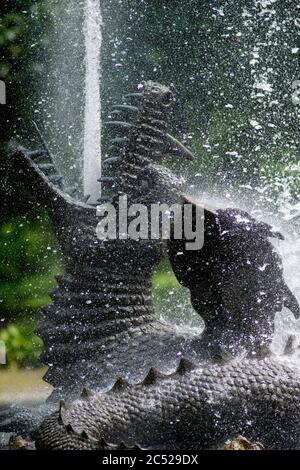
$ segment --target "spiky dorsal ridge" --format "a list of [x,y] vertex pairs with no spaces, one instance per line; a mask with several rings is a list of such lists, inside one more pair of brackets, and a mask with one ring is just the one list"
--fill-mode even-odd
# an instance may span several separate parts
[[81,434],[77,432],[76,432],[74,428],[70,422],[69,422],[67,417],[66,414],[67,409],[68,411],[68,406],[65,401],[66,400],[60,400],[59,405],[58,420],[60,425],[63,426],[68,434]]
[[142,385],[151,385],[155,383],[160,379],[165,379],[173,377],[177,375],[183,375],[197,368],[197,365],[188,360],[184,358],[183,357],[180,361],[175,373],[167,375],[163,374],[155,368],[151,368],[144,380]]
[[[197,365],[190,361],[184,358],[183,357],[180,361],[175,373],[173,373],[168,375],[164,374],[155,368],[153,367],[151,368],[144,379],[140,384],[141,385],[147,386],[155,384],[159,379],[166,379],[169,377],[173,377],[177,375],[182,375],[188,373],[193,370],[197,368]],[[132,387],[127,381],[122,378],[119,378],[114,385],[111,390],[111,392],[118,392],[122,391],[127,388]]]
[[59,407],[59,414],[58,421],[61,427],[62,426],[63,426],[67,434],[70,435],[74,436],[75,435],[81,439],[86,440],[96,440],[89,436],[87,431],[82,429],[78,430],[76,430],[72,424],[67,420],[66,411],[68,408],[68,406],[64,400],[60,400]]
[[[68,419],[66,413],[69,407],[67,403],[63,400],[60,400],[58,418],[60,426],[63,426],[67,434],[71,436],[76,436],[85,441],[89,441],[93,448],[99,448],[103,450],[146,450],[137,445],[131,446],[122,441],[119,445],[107,442],[104,438],[98,439],[94,436],[90,436],[86,430],[82,429],[75,429]],[[151,368],[143,381],[140,385],[149,386],[154,384],[161,379],[165,379],[173,377],[178,374],[180,375],[184,375],[197,368],[197,365],[186,359],[182,358],[180,361],[175,373],[168,375],[163,374],[155,368]],[[119,392],[131,386],[126,380],[119,378],[111,389],[112,392]],[[89,399],[95,396],[97,393],[87,388],[83,388],[81,395],[81,399]]]

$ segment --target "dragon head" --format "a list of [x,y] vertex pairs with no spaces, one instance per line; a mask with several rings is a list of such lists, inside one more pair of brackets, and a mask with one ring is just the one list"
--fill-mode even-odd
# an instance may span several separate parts
[[[191,159],[191,153],[175,139],[168,134],[168,123],[175,101],[174,95],[171,89],[154,82],[145,82],[138,87],[137,93],[126,95],[122,104],[113,107],[107,126],[112,133],[109,151],[111,155],[102,165],[115,175],[102,177],[103,188],[118,211],[116,196],[125,193],[130,201],[145,204],[168,201],[178,197],[177,189],[180,182],[163,168],[157,165],[164,157],[171,154]],[[97,239],[96,228],[99,221],[96,205],[89,204],[83,197],[73,195],[66,186],[41,135],[43,149],[31,153],[20,147],[10,159],[12,185],[16,179],[21,183],[25,192],[46,209],[53,222],[56,234],[65,256],[66,266],[71,265],[71,270],[81,269],[83,265],[87,265],[87,272],[99,266],[99,256],[103,257],[102,251],[99,255],[99,248],[103,248],[103,243]],[[145,245],[145,249],[151,248],[151,244]]]

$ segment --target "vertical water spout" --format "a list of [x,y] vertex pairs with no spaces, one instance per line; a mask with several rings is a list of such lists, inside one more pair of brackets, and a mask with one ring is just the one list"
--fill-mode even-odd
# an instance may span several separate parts
[[90,195],[89,203],[96,203],[97,199],[101,196],[101,184],[97,181],[101,176],[101,100],[100,91],[101,69],[100,65],[102,36],[101,28],[102,24],[102,18],[100,6],[100,0],[85,0],[84,23],[85,47],[85,65],[86,69],[85,82],[85,106],[84,129],[84,195]]

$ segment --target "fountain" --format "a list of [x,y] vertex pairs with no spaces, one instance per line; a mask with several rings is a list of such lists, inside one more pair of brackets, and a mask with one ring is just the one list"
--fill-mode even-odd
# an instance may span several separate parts
[[[97,181],[101,176],[101,74],[102,26],[102,16],[100,6],[100,0],[86,0],[82,2],[70,1],[57,2],[53,5],[52,18],[53,25],[46,46],[41,45],[41,52],[45,66],[45,76],[43,82],[36,85],[40,88],[36,93],[38,97],[37,101],[34,105],[34,117],[51,153],[54,157],[56,165],[62,174],[67,185],[76,188],[78,194],[90,195],[90,202],[96,204],[101,192],[101,184]],[[65,25],[62,29],[61,23]]]
[[[99,421],[113,442],[109,445],[100,434],[91,438],[89,427],[95,424],[84,415],[90,405],[98,414],[98,404],[108,400],[111,406],[104,410],[114,419],[114,399],[119,400],[122,392],[127,400],[133,399],[133,408],[151,415],[152,434],[143,436],[145,444],[172,446],[172,426],[178,424],[179,445],[186,445],[185,434],[193,425],[201,430],[201,411],[197,408],[199,389],[206,399],[207,382],[216,381],[216,407],[213,411],[212,441],[234,431],[238,424],[232,411],[238,415],[242,426],[246,426],[252,439],[255,430],[252,424],[257,419],[261,427],[259,437],[263,437],[264,409],[257,408],[262,423],[255,414],[249,418],[244,412],[250,406],[247,400],[253,391],[251,380],[255,377],[255,390],[262,398],[262,406],[281,406],[276,393],[285,394],[291,380],[298,385],[299,377],[281,358],[270,359],[270,344],[274,336],[274,317],[285,306],[295,317],[299,317],[299,307],[283,278],[280,258],[274,251],[269,238],[283,238],[267,224],[256,220],[245,212],[228,207],[236,174],[230,175],[228,169],[234,170],[240,155],[231,147],[226,154],[229,158],[220,175],[225,187],[225,209],[210,209],[204,204],[206,244],[200,253],[188,253],[181,242],[171,239],[168,244],[161,240],[99,240],[96,235],[97,215],[95,206],[101,194],[101,138],[100,58],[102,39],[100,1],[84,0],[85,66],[85,98],[83,118],[83,200],[75,200],[68,195],[63,182],[57,187],[48,180],[44,161],[45,151],[29,152],[23,149],[13,154],[12,163],[23,179],[24,188],[45,208],[53,222],[55,232],[62,249],[66,271],[58,280],[58,288],[52,295],[53,304],[45,308],[37,330],[46,343],[42,361],[49,366],[45,379],[55,387],[47,404],[36,410],[15,410],[14,428],[24,433],[38,425],[42,418],[55,409],[58,399],[74,400],[81,391],[85,404],[67,406],[61,401],[58,421],[56,416],[47,419],[40,432],[37,444],[43,448],[73,445],[77,448],[113,448],[124,440],[129,446],[140,443],[126,441],[131,429],[125,425],[119,436],[105,421]],[[119,211],[117,194],[126,193],[131,204],[143,203],[146,207],[158,202],[200,205],[183,195],[182,181],[157,165],[168,153],[188,157],[192,154],[167,133],[174,102],[172,90],[153,82],[139,83],[135,93],[124,98],[121,104],[115,106],[108,122],[113,134],[112,142],[113,153],[106,162],[114,176],[102,177],[104,189],[109,185],[113,207]],[[151,282],[154,270],[167,252],[179,282],[190,290],[194,309],[205,318],[206,328],[204,333],[183,327],[178,328],[160,318],[153,307]],[[261,133],[261,117],[271,107],[270,97],[273,89],[269,82],[271,69],[259,74],[259,40],[252,44],[249,39],[261,22],[270,21],[276,16],[275,0],[256,1],[253,11],[244,10],[242,17],[250,31],[246,48],[253,61],[250,76],[252,103],[249,124],[262,146],[266,136]],[[294,428],[289,441],[272,435],[272,421],[268,428],[270,445],[297,445]],[[282,413],[290,414],[293,405],[298,406],[297,387],[293,387],[290,399],[286,394]],[[226,410],[218,400],[218,392],[228,386]],[[214,22],[224,21],[224,9],[214,9]],[[141,396],[151,398],[151,390],[158,399],[152,409]],[[263,32],[272,42],[276,23]],[[171,411],[167,419],[154,413],[157,408]],[[184,405],[186,394],[197,403],[190,409]],[[159,441],[163,433],[157,433],[156,423],[166,431],[166,440]],[[277,416],[277,426],[283,425],[283,437],[289,431]],[[210,143],[205,146],[216,153],[219,145]],[[168,395],[170,387],[177,383],[174,396]],[[54,443],[51,432],[64,437]],[[81,429],[76,420],[83,420],[87,429]],[[207,374],[202,366],[213,362]],[[237,189],[243,192],[246,186],[244,181]],[[174,408],[183,413],[178,420]],[[273,389],[266,392],[265,382]],[[167,399],[161,407],[160,397]],[[104,391],[111,390],[110,394],[101,396]],[[234,105],[226,103],[226,111]],[[281,371],[282,380],[277,375],[277,370]],[[199,383],[194,391],[193,383]]]
[[86,69],[85,88],[84,136],[84,149],[83,153],[84,165],[83,171],[84,179],[84,196],[90,196],[89,202],[95,204],[101,195],[101,184],[97,181],[101,176],[101,106],[100,87],[101,73],[100,68],[102,37],[101,31],[102,23],[102,19],[100,7],[100,0],[85,0],[84,14],[85,18],[84,30],[86,55],[85,65]]

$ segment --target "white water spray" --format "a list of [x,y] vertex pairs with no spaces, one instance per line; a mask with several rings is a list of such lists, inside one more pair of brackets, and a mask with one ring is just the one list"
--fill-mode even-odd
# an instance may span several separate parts
[[101,71],[100,62],[101,56],[102,34],[101,30],[102,22],[102,18],[100,6],[100,0],[85,0],[84,23],[85,46],[86,56],[85,64],[86,68],[85,85],[85,105],[84,128],[84,166],[83,170],[84,176],[84,195],[90,195],[89,203],[96,203],[97,199],[101,196],[101,184],[97,181],[101,176],[101,100],[100,91]]

